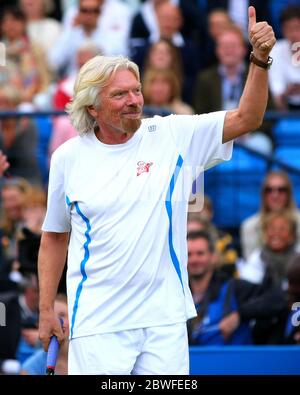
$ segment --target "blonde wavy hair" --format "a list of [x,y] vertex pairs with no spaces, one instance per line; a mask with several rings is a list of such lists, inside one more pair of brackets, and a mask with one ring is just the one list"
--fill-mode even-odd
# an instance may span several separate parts
[[98,55],[91,59],[82,66],[77,77],[74,88],[74,95],[70,103],[66,106],[66,110],[70,117],[71,123],[81,136],[82,135],[94,129],[95,125],[95,119],[90,114],[88,110],[88,106],[93,106],[98,109],[100,105],[100,100],[99,96],[101,89],[108,85],[108,82],[111,76],[121,69],[127,69],[132,72],[140,82],[140,75],[138,67],[135,63],[122,56],[111,57]]

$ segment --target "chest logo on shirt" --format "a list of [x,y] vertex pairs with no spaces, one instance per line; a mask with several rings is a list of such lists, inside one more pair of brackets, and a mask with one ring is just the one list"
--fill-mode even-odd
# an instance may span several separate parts
[[148,126],[148,130],[151,134],[151,132],[155,132],[156,130],[156,125],[152,125]]
[[137,164],[137,176],[141,175],[143,173],[148,173],[150,169],[151,168],[149,167],[153,165],[153,162],[149,162],[147,163],[143,161],[139,161]]

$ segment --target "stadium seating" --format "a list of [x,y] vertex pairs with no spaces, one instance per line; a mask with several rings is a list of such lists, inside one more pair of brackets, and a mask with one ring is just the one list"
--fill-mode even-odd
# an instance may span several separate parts
[[300,147],[300,119],[280,119],[273,128],[273,134],[276,147],[291,146],[296,146]]
[[239,226],[242,220],[256,212],[258,210],[260,201],[260,192],[261,184],[267,170],[266,160],[249,153],[244,149],[236,146],[234,149],[232,160],[218,165],[205,173],[205,193],[212,199],[214,210],[214,217],[216,225],[223,228],[233,228]]

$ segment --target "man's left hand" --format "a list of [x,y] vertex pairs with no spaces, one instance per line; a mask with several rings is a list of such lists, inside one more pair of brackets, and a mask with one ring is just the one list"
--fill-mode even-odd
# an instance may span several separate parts
[[255,57],[262,61],[267,61],[269,55],[272,49],[276,42],[275,34],[271,26],[266,22],[256,22],[256,11],[254,7],[250,6],[248,10],[249,22],[248,28],[249,38],[251,44],[253,48],[253,52]]

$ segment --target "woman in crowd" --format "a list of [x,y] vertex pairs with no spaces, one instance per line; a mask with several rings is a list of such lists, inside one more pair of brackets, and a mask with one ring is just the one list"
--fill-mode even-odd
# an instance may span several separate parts
[[297,225],[296,234],[296,239],[300,242],[300,212],[296,207],[293,195],[292,185],[287,174],[282,171],[273,171],[268,173],[262,186],[261,201],[261,208],[259,212],[244,220],[241,225],[241,244],[243,257],[247,260],[252,252],[256,249],[262,246],[262,225],[264,222],[266,216],[270,213],[284,210],[293,216]]
[[180,83],[175,73],[171,70],[148,69],[144,76],[143,83],[143,90],[145,102],[146,105],[158,107],[175,114],[184,114],[189,115],[194,113],[193,109],[187,104],[182,101],[181,94]]

